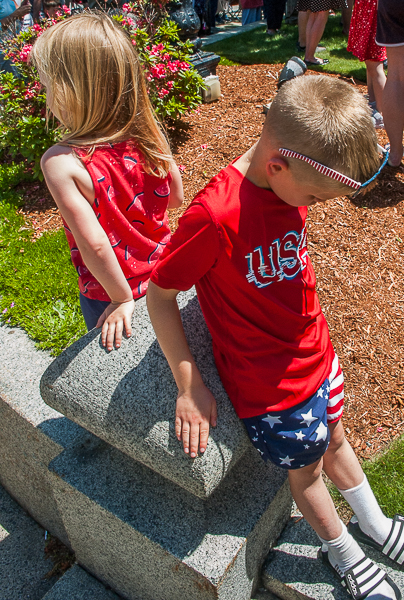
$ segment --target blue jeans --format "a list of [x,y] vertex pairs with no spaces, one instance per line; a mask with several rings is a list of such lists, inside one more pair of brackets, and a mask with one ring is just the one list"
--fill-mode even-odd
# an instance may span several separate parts
[[106,301],[94,300],[87,297],[80,293],[80,305],[81,309],[88,331],[94,328],[99,318],[107,307],[109,306],[110,302]]

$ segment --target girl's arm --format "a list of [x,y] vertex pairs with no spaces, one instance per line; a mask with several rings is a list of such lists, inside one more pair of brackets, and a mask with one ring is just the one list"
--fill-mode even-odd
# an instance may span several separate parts
[[175,432],[178,439],[183,442],[184,451],[194,458],[200,448],[201,454],[205,451],[209,434],[209,425],[216,426],[217,417],[216,402],[213,396],[203,382],[201,376],[190,351],[185,335],[176,299],[179,290],[161,288],[150,281],[147,293],[147,304],[150,317],[159,343],[166,357],[173,374],[179,390],[177,399],[176,410]]
[[182,179],[178,167],[173,161],[170,168],[170,172],[172,176],[172,180],[170,184],[170,193],[168,205],[168,209],[178,208],[182,205],[184,198]]
[[123,328],[127,336],[131,336],[131,319],[134,309],[134,303],[132,291],[124,275],[108,238],[98,221],[92,208],[94,200],[94,190],[91,178],[88,172],[79,160],[73,154],[70,148],[56,145],[49,149],[42,158],[41,165],[48,187],[63,217],[72,233],[85,265],[106,291],[112,302],[97,322],[97,327],[102,326],[101,341],[108,350],[112,350],[114,341],[117,348],[121,345]]

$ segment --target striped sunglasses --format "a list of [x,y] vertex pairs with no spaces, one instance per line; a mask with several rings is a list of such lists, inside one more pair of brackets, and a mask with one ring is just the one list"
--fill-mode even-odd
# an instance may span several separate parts
[[353,198],[357,197],[369,184],[375,180],[387,163],[389,155],[390,144],[387,144],[385,148],[384,148],[378,144],[378,151],[385,155],[381,165],[377,172],[368,180],[363,183],[358,182],[350,178],[345,175],[326,166],[304,155],[294,151],[283,148],[279,148],[279,152],[284,156],[288,158],[297,158],[309,164],[319,172],[350,187],[354,188],[355,192],[349,197]]

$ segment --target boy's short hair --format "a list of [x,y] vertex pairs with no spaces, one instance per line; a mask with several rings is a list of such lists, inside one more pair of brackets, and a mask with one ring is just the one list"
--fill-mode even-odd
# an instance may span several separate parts
[[[377,138],[371,118],[371,112],[365,99],[354,87],[336,78],[324,76],[308,75],[293,79],[282,86],[272,103],[264,127],[264,135],[268,136],[272,143],[305,155],[357,181],[363,183],[373,176],[381,164],[377,149]],[[303,161],[295,158],[288,159],[293,167],[292,171],[296,179],[318,184],[341,193],[353,193],[353,189],[320,173]]]

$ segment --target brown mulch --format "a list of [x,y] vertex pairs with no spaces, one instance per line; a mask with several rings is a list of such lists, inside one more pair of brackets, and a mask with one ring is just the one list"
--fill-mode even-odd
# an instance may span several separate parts
[[[334,346],[341,360],[346,380],[346,406],[344,420],[348,439],[361,459],[373,456],[404,431],[404,344],[402,332],[404,327],[403,260],[404,236],[404,166],[397,170],[385,168],[377,186],[356,203],[343,197],[309,209],[308,226],[310,256],[317,275],[319,296]],[[223,97],[215,103],[201,106],[197,112],[183,119],[176,128],[169,129],[176,161],[184,167],[183,180],[187,205],[196,193],[221,169],[233,159],[247,150],[259,137],[264,118],[262,107],[276,92],[276,79],[282,65],[218,67]],[[55,230],[62,225],[51,197],[43,184],[24,184],[26,203],[22,210],[39,237],[44,231]],[[173,229],[185,207],[171,212],[171,225]],[[378,131],[380,142],[385,145],[387,139],[384,131]],[[350,79],[364,94],[366,87]]]

